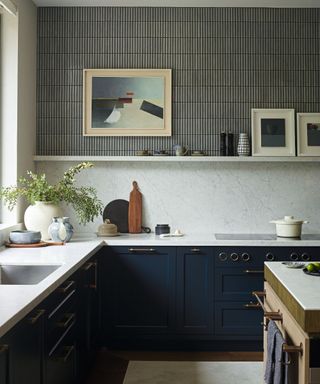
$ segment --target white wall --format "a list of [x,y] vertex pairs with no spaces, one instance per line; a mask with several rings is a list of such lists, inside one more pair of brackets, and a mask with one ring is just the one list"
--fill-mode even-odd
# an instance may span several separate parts
[[[31,0],[13,0],[18,8],[18,16],[14,16],[4,13],[1,21],[1,65],[4,93],[1,100],[1,125],[2,129],[1,150],[1,185],[7,185],[15,184],[18,176],[23,175],[27,169],[34,170],[34,164],[32,158],[35,152],[36,132],[36,76],[37,12],[36,7]],[[6,209],[2,209],[2,222],[16,222],[22,220],[24,207],[21,203],[13,213],[9,213]]]
[[[128,199],[133,179],[137,181],[143,194],[144,225],[154,228],[157,223],[169,223],[172,229],[178,228],[187,233],[243,232],[268,233],[274,232],[276,228],[268,221],[290,215],[309,220],[310,224],[303,226],[306,233],[320,233],[320,204],[319,192],[320,164],[256,163],[145,163],[96,163],[94,168],[86,171],[79,175],[78,182],[84,185],[94,185],[98,190],[100,199],[106,204],[114,199]],[[72,165],[71,163],[49,162],[42,162],[37,165],[39,171],[47,172],[52,182],[60,177],[65,169]],[[99,218],[95,223],[82,227],[75,225],[78,232],[95,232],[103,219]],[[69,208],[65,213],[72,217],[72,224],[78,223]]]

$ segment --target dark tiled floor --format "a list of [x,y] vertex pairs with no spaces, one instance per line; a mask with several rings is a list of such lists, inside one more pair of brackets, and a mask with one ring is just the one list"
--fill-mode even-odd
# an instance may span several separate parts
[[124,379],[128,364],[130,360],[151,361],[262,361],[263,355],[259,352],[176,352],[132,351],[110,351],[103,349],[98,352],[97,356],[96,363],[90,375],[86,384],[122,384]]

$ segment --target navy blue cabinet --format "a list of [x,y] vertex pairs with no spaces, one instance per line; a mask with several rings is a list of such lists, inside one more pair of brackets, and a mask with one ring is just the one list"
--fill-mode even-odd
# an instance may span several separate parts
[[[253,306],[253,307],[248,306],[248,302],[236,301],[223,301],[215,303],[215,332],[217,338],[222,338],[225,340],[236,340],[240,339],[249,340],[262,340],[262,328],[261,324],[263,320],[262,310]],[[245,344],[243,347],[245,351]]]
[[9,347],[5,340],[4,339],[0,339],[0,384],[9,384]]
[[100,322],[101,318],[100,313],[100,278],[99,253],[91,259],[81,268],[79,280],[79,288],[81,301],[79,307],[79,319],[78,354],[78,382],[85,377],[93,364],[101,333],[101,326]]
[[15,326],[1,339],[0,354],[0,363],[1,367],[0,380],[0,384],[38,384],[42,383],[41,371],[42,365],[42,354],[43,318],[44,311],[37,309],[32,312]]
[[174,330],[176,252],[176,248],[170,247],[105,247],[104,264],[102,314],[102,322],[106,342],[115,337],[124,338],[131,336],[144,335],[167,334]]
[[52,293],[45,302],[46,314],[45,318],[44,349],[44,372],[43,380],[44,384],[56,384],[54,383],[69,384],[74,383],[76,378],[77,349],[78,331],[79,322],[77,318],[78,316],[79,283],[77,275],[73,275]]
[[252,291],[259,290],[263,290],[263,266],[256,268],[246,265],[241,267],[235,266],[232,268],[216,268],[215,273],[215,285],[214,283],[215,300],[219,301],[224,300],[222,301],[253,300]]
[[176,313],[176,330],[178,333],[191,334],[212,334],[213,328],[213,318],[212,314],[213,306],[213,253],[212,248],[206,247],[179,247],[177,250],[177,290]]

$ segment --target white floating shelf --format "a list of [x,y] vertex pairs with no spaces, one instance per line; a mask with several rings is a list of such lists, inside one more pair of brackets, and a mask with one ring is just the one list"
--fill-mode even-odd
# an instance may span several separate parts
[[79,162],[85,161],[98,162],[232,162],[236,163],[243,162],[288,162],[286,163],[295,162],[320,162],[320,157],[254,157],[251,156],[247,157],[242,157],[234,156],[230,157],[216,156],[183,156],[179,157],[173,156],[36,156],[32,159],[37,162],[57,161],[72,162],[72,161]]

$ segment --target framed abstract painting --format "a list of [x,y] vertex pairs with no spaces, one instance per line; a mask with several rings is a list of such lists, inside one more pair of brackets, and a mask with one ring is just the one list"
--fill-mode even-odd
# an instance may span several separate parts
[[252,127],[252,156],[295,156],[295,118],[293,109],[252,109],[251,113]]
[[297,152],[298,156],[320,156],[320,113],[297,113],[297,147],[298,151]]
[[88,136],[171,136],[171,69],[85,69],[83,76],[84,93],[83,98],[84,102],[83,111],[84,126],[83,135]]

